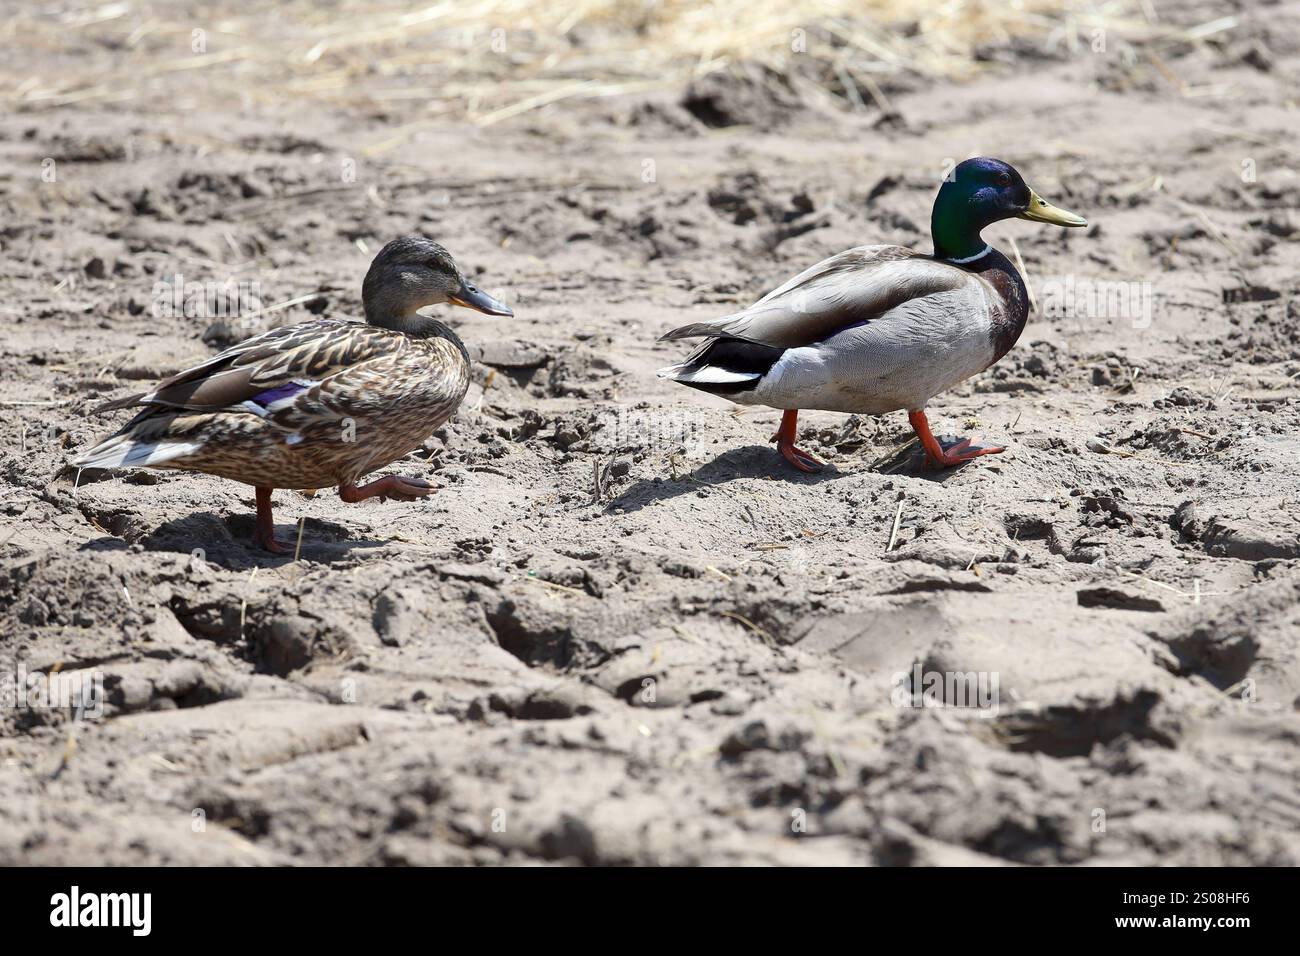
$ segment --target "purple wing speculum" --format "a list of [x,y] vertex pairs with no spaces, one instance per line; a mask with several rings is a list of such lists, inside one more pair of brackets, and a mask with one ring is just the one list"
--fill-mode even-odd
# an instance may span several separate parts
[[261,392],[241,404],[244,408],[261,417],[278,410],[294,400],[297,396],[311,387],[313,383],[292,381]]
[[260,393],[253,397],[252,401],[265,408],[293,397],[305,390],[310,386],[295,381],[278,386]]

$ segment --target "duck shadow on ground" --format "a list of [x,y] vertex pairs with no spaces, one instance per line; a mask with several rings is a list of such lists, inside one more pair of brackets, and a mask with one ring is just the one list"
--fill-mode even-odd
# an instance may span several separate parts
[[638,480],[606,505],[606,511],[635,512],[653,503],[668,500],[706,488],[718,489],[733,481],[747,479],[770,479],[805,485],[815,485],[844,476],[832,463],[821,472],[808,474],[797,471],[769,446],[753,445],[728,449],[687,474]]
[[[903,476],[923,479],[941,484],[960,473],[969,463],[942,470],[930,468],[920,445],[900,447],[893,455],[872,462],[868,468],[857,467],[862,460],[853,453],[842,456],[839,463],[856,466],[850,471],[841,470],[829,461],[823,471],[811,474],[799,473],[770,446],[752,445],[727,450],[685,475],[638,480],[605,506],[607,512],[635,512],[654,502],[665,501],[706,488],[718,489],[735,480],[765,478],[805,485],[816,485],[867,470],[886,476]],[[957,443],[958,439],[945,437],[940,441],[947,447]]]
[[[914,440],[901,445],[892,452],[871,462],[867,470],[888,476],[898,475],[908,477],[919,478],[942,485],[962,472],[974,462],[998,462],[999,455],[981,456],[948,468],[937,468],[931,465],[918,441]],[[963,442],[962,436],[940,435],[936,439],[944,451],[950,451]]]
[[[238,514],[224,518],[212,512],[197,512],[178,519],[166,522],[137,541],[146,551],[171,552],[195,557],[228,570],[239,571],[259,567],[275,567],[295,561],[294,549],[298,547],[298,526],[277,523],[277,538],[291,549],[284,555],[271,554],[253,544],[255,517],[251,514]],[[381,548],[391,543],[386,540],[355,536],[344,526],[327,520],[307,518],[303,527],[298,560],[327,564],[345,559],[359,548]],[[120,537],[106,536],[82,545],[81,551],[106,552],[126,550],[130,545]]]

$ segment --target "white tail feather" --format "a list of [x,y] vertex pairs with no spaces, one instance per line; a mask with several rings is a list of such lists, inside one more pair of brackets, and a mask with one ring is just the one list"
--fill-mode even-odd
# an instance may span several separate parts
[[761,378],[760,373],[750,372],[739,372],[708,365],[691,368],[684,363],[663,368],[657,372],[658,377],[680,382],[695,382],[721,384],[748,382]]
[[191,454],[200,448],[202,444],[195,442],[145,442],[133,440],[128,436],[114,436],[89,450],[73,463],[78,468],[92,467],[101,468],[143,467],[156,465]]

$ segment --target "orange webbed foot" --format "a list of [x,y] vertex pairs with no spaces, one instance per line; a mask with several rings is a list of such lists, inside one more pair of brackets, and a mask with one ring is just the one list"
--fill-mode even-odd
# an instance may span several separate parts
[[825,463],[811,454],[797,447],[795,443],[797,428],[797,410],[788,410],[783,413],[781,425],[768,441],[777,441],[778,450],[787,461],[797,469],[805,473],[817,473],[824,469]]
[[909,411],[909,420],[924,450],[930,465],[937,468],[949,468],[985,455],[1003,453],[1006,449],[1002,446],[988,446],[976,443],[970,438],[962,439],[946,448],[932,435],[924,411]]
[[438,488],[422,479],[390,475],[361,486],[351,485],[343,485],[339,487],[339,496],[344,502],[354,503],[375,497],[385,500],[411,501],[433,494]]

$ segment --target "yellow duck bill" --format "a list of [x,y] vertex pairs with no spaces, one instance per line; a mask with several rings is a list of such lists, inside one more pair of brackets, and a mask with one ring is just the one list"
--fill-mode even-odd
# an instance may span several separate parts
[[1031,190],[1031,195],[1029,206],[1017,217],[1025,220],[1048,223],[1066,227],[1082,227],[1087,225],[1086,219],[1074,213],[1050,204]]

